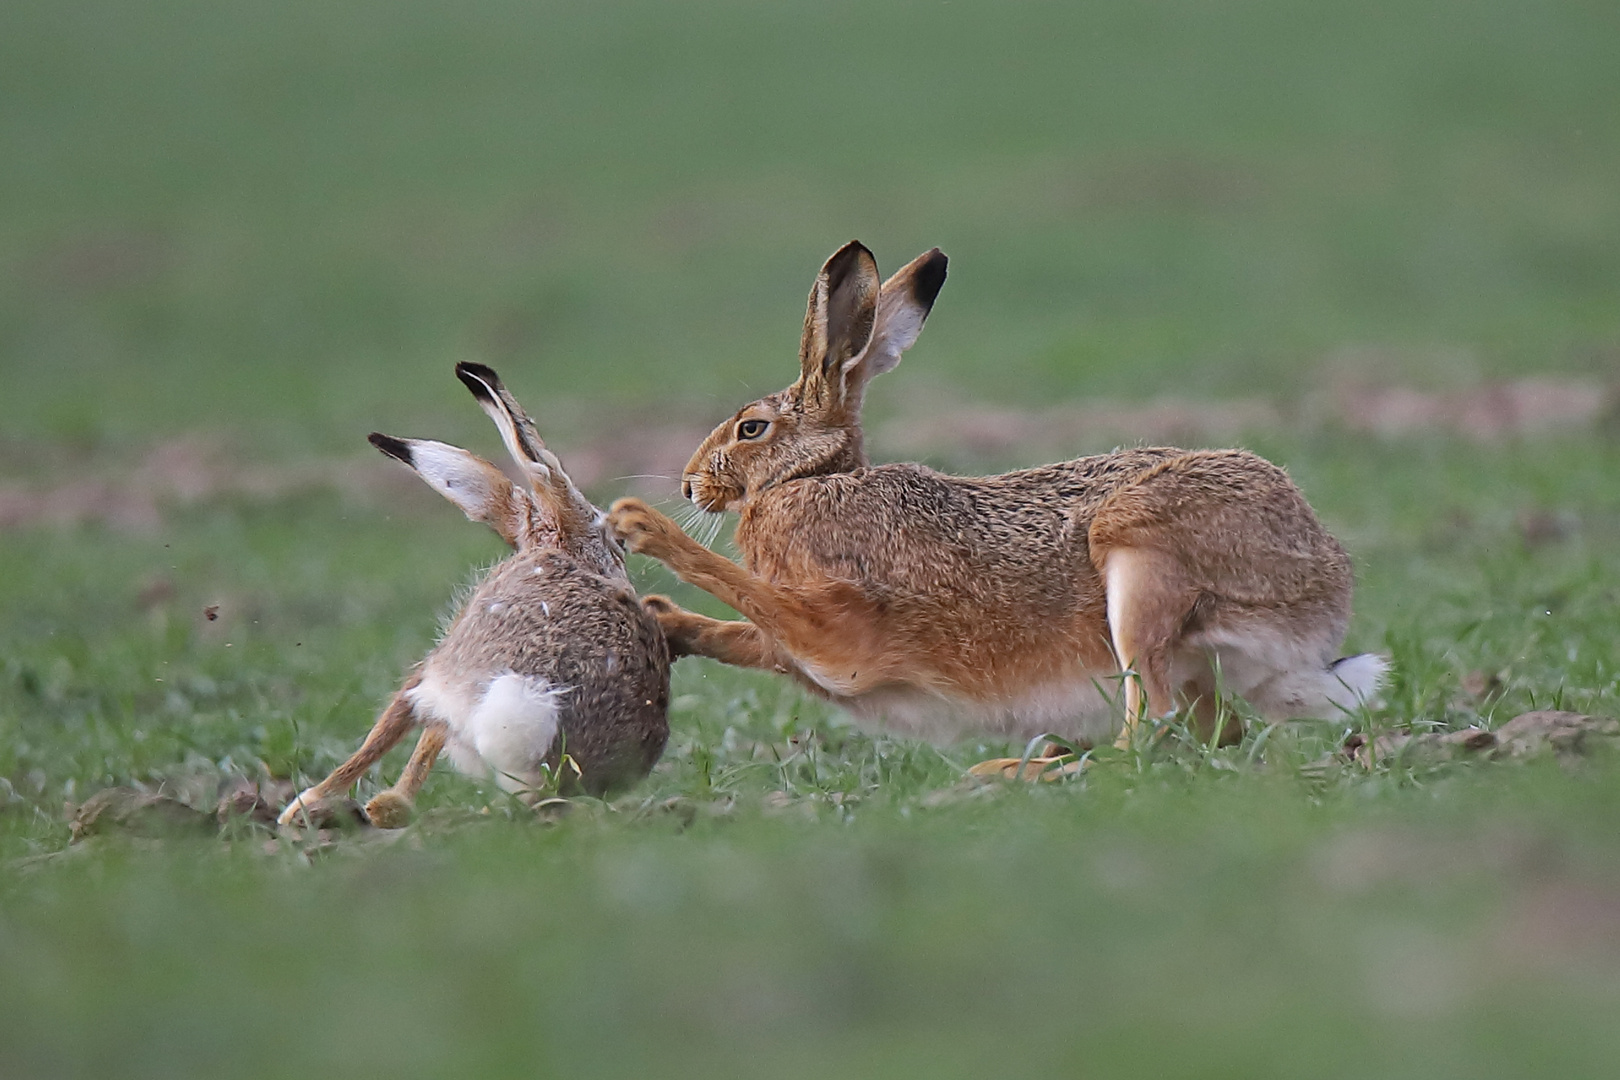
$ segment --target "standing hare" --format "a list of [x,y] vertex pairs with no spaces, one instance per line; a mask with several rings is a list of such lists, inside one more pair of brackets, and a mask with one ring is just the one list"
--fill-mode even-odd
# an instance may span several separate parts
[[390,702],[358,751],[324,780],[298,795],[279,818],[284,825],[346,790],[414,727],[424,731],[399,783],[370,800],[365,814],[375,824],[393,828],[409,819],[412,802],[440,751],[446,751],[460,771],[493,777],[505,789],[523,794],[538,791],[559,774],[592,795],[644,777],[660,757],[668,735],[669,650],[656,619],[638,600],[626,576],[623,549],[606,528],[604,516],[572,484],[555,455],[544,447],[531,420],[488,367],[464,362],[455,371],[494,422],[529,489],[520,489],[490,462],[445,443],[370,435],[380,451],[405,463],[473,520],[489,524],[517,552],[496,565],[473,591],[438,644],[416,668]]
[[1217,688],[1239,695],[1268,718],[1324,716],[1354,707],[1375,692],[1387,665],[1373,654],[1336,658],[1351,613],[1352,563],[1281,469],[1245,451],[1137,448],[989,477],[949,477],[917,464],[869,465],[859,419],[867,381],[895,367],[917,337],[946,276],[946,256],[931,249],[881,284],[872,253],[854,241],[828,259],[810,294],[796,383],[744,407],[705,439],[685,468],[682,493],[703,511],[736,511],[741,566],[704,548],[639,499],[616,502],[609,521],[634,551],[649,555],[742,613],[749,621],[717,621],[664,604],[658,614],[673,651],[790,674],[858,716],[937,740],[971,731],[1025,739],[1048,733],[1092,745],[1115,732],[1110,688],[1123,681],[1126,744],[1140,719],[1190,708],[1207,736],[1215,734]]

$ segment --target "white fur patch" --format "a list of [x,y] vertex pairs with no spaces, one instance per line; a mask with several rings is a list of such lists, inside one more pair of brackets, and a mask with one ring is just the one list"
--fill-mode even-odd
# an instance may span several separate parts
[[497,783],[514,790],[530,786],[539,779],[539,767],[555,742],[559,728],[560,699],[568,689],[553,687],[543,679],[510,674],[493,679],[470,718],[465,734],[488,769],[493,770]]
[[1106,741],[1117,727],[1117,710],[1109,696],[1113,689],[1114,672],[1097,672],[1096,677],[1077,675],[1031,688],[1012,700],[988,702],[949,698],[919,688],[887,686],[856,697],[838,699],[859,721],[871,723],[887,730],[943,744],[971,735],[990,735],[1023,741],[1045,733],[1090,743]]
[[511,791],[537,785],[541,779],[540,765],[554,745],[560,728],[561,699],[571,688],[553,686],[544,678],[508,673],[493,678],[483,689],[428,676],[409,692],[414,707],[445,723],[450,730],[445,752],[458,771],[475,776],[493,775],[497,783]]
[[487,511],[493,496],[488,478],[474,455],[453,446],[429,440],[413,440],[409,442],[412,467],[428,484],[470,516],[476,517]]
[[1128,548],[1118,548],[1107,553],[1103,573],[1105,584],[1105,600],[1108,622],[1117,661],[1124,668],[1135,658],[1124,655],[1120,614],[1126,610],[1131,595],[1144,575],[1143,560],[1139,553]]
[[1329,676],[1338,686],[1330,700],[1344,708],[1351,709],[1365,703],[1373,703],[1389,670],[1389,663],[1384,657],[1374,654],[1360,654],[1340,659],[1329,668]]

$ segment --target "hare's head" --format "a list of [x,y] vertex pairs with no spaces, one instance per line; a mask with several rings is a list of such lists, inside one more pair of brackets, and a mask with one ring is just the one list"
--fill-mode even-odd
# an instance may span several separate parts
[[625,577],[624,549],[606,525],[605,516],[576,489],[554,454],[544,446],[531,419],[505,389],[495,371],[480,364],[458,363],[455,372],[495,423],[510,454],[527,484],[526,489],[513,484],[497,466],[465,450],[432,440],[400,439],[374,432],[369,439],[379,450],[411,467],[422,479],[461,509],[470,519],[487,524],[520,553],[537,549],[561,549],[605,576]]
[[874,376],[892,369],[918,336],[946,276],[947,257],[936,248],[923,254],[881,284],[875,259],[865,245],[851,241],[832,256],[823,267],[810,294],[800,349],[801,375],[792,386],[747,405],[711,433],[685,466],[682,493],[704,511],[732,509],[754,494],[786,480],[853,470],[867,464],[859,418],[866,384]]

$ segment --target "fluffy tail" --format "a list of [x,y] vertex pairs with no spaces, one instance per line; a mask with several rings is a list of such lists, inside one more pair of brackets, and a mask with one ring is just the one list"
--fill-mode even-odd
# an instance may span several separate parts
[[1334,662],[1324,673],[1323,700],[1336,711],[1351,711],[1365,704],[1373,703],[1389,669],[1387,658],[1371,653],[1344,657]]
[[1278,720],[1301,718],[1335,719],[1366,704],[1374,703],[1389,666],[1386,658],[1373,654],[1360,654],[1339,659],[1327,667],[1292,670],[1279,674],[1249,695],[1250,703],[1269,719]]

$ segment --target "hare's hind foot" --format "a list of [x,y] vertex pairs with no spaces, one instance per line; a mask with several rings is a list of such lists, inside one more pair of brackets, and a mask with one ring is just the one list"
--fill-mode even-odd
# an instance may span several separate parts
[[343,796],[328,796],[308,798],[301,794],[283,812],[278,819],[278,827],[315,830],[356,828],[370,824],[366,812],[356,800]]
[[[1052,782],[1076,775],[1089,765],[1088,757],[1077,754],[1070,746],[1038,737],[1027,746],[1025,756],[991,759],[977,763],[968,769],[968,776],[982,780],[993,779]],[[1037,753],[1036,743],[1042,743]]]
[[448,729],[443,723],[429,723],[425,727],[399,780],[394,786],[377,794],[365,805],[365,812],[372,825],[386,829],[402,828],[409,824],[414,814],[414,800],[424,783],[434,763],[444,748],[448,738]]
[[384,829],[399,829],[409,824],[414,814],[413,802],[397,791],[391,788],[380,792],[365,804],[364,812],[373,826]]
[[975,764],[968,769],[968,776],[982,780],[1001,779],[1031,782],[1052,782],[1078,775],[1086,767],[1087,762],[1070,754],[1053,756],[990,759]]

